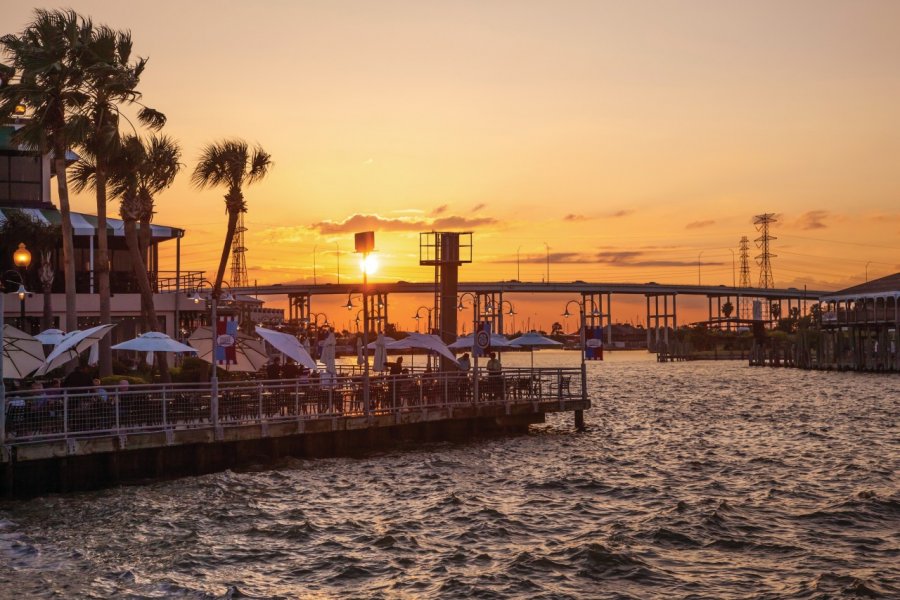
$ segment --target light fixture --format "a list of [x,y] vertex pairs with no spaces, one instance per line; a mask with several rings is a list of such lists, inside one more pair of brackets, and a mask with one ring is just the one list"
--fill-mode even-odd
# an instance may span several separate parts
[[344,306],[348,311],[353,309],[355,307],[354,306],[352,302],[352,298],[348,296],[348,300]]
[[188,298],[194,302],[194,304],[199,304],[202,300],[198,290],[195,290],[194,294]]
[[24,285],[25,284],[20,284],[17,293],[19,300],[22,301],[27,297],[28,293]]
[[24,243],[19,243],[18,248],[13,255],[14,264],[20,268],[28,268],[32,258],[31,252],[26,247]]
[[235,301],[235,297],[231,294],[231,292],[226,290],[224,296],[221,297],[222,301],[227,302],[231,302]]
[[569,318],[571,316],[571,312],[570,314],[567,308],[566,308],[565,312],[561,315],[565,318]]
[[14,109],[13,114],[17,116],[20,116],[25,114],[26,110],[26,106],[23,104],[17,104]]

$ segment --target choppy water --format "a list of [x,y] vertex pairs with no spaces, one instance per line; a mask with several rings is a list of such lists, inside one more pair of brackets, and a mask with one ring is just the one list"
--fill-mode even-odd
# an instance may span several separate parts
[[[404,449],[360,459],[288,460],[266,468],[0,505],[0,597],[216,597],[509,598],[783,598],[900,597],[900,428],[900,378],[751,368],[737,363],[655,364],[644,355],[627,354],[589,368],[595,406],[587,415],[589,432],[573,433],[570,415],[554,417],[525,436]],[[539,352],[538,363],[572,363],[575,353]]]

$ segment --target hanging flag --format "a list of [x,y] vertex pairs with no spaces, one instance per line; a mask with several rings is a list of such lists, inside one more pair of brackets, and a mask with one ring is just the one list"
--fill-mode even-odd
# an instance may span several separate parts
[[235,315],[218,315],[216,327],[216,358],[217,364],[224,366],[236,364],[236,341],[239,323]]
[[481,357],[486,356],[490,351],[491,331],[492,329],[490,321],[483,321],[478,324],[477,330],[474,332],[473,351],[473,356]]
[[585,327],[585,360],[603,360],[603,326],[596,327]]

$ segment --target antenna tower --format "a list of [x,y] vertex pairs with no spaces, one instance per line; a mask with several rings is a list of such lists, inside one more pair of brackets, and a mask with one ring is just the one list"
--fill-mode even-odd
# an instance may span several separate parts
[[231,282],[232,287],[246,287],[249,285],[245,255],[247,249],[244,244],[244,233],[247,229],[244,225],[244,214],[242,211],[239,215],[237,224],[232,241]]
[[760,275],[758,287],[766,289],[774,287],[774,279],[772,274],[771,259],[778,256],[770,253],[770,242],[777,239],[769,234],[769,226],[777,221],[773,212],[754,216],[753,222],[757,230],[762,235],[754,240],[756,245],[761,251],[761,254],[756,257],[756,261],[760,268]]
[[752,286],[750,274],[749,253],[749,239],[744,235],[740,240],[739,248],[740,254],[740,287],[745,288],[753,287]]

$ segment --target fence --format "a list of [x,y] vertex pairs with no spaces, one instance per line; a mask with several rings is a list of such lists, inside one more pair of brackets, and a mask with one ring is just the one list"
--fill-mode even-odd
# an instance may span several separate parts
[[218,425],[223,427],[301,419],[314,419],[414,411],[441,407],[477,404],[579,400],[583,398],[581,369],[506,369],[500,374],[479,376],[477,386],[473,376],[465,373],[417,372],[401,375],[372,374],[369,384],[369,411],[365,406],[365,378],[354,372],[311,380],[266,380],[220,382],[215,397],[209,383],[29,390],[9,393],[6,404],[5,440],[8,444],[167,430],[211,427],[214,402],[218,408]]

